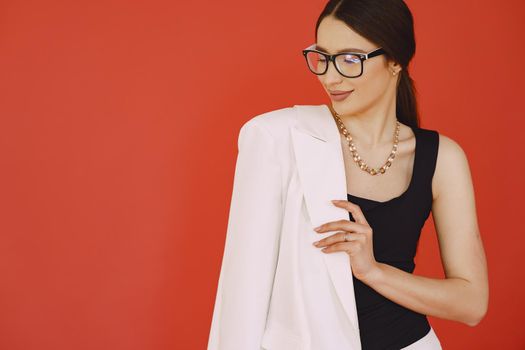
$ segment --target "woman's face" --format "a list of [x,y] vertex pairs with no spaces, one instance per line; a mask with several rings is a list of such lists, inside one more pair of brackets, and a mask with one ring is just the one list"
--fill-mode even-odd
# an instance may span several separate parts
[[[346,115],[360,114],[369,110],[374,106],[382,105],[387,106],[395,101],[397,80],[399,76],[400,66],[387,60],[385,55],[379,55],[363,61],[363,74],[356,78],[347,78],[338,73],[331,62],[325,75],[317,76],[322,85],[329,96],[331,91],[353,91],[350,95],[343,100],[339,101],[332,100],[333,107],[339,114]],[[350,28],[343,22],[329,16],[323,19],[318,28],[316,45],[320,51],[332,54],[350,51],[354,52],[367,53],[377,49],[377,45],[358,34]],[[398,73],[393,75],[392,70]]]

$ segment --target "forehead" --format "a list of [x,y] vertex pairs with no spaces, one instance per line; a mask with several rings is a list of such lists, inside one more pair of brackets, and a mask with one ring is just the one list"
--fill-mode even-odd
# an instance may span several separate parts
[[367,52],[372,50],[377,46],[356,32],[345,23],[342,21],[329,16],[323,19],[318,27],[317,36],[316,47],[321,51],[332,54],[349,51],[356,52]]

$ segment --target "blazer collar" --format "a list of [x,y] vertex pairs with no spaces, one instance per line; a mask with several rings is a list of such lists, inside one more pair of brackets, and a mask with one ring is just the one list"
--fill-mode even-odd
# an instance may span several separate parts
[[328,106],[324,105],[295,105],[296,115],[296,121],[292,129],[292,137],[293,147],[296,158],[298,171],[304,192],[307,207],[313,226],[319,226],[335,216],[340,218],[344,216],[348,219],[349,215],[346,210],[336,207],[331,203],[331,199],[338,199],[347,200],[346,178],[342,147],[341,146],[339,130]]
[[[341,146],[339,129],[327,105],[294,105],[296,121],[291,129],[293,146],[300,181],[303,189],[305,204],[312,225],[312,230],[307,232],[312,243],[322,237],[315,232],[313,228],[330,221],[334,221],[344,219],[349,220],[349,213],[344,209],[335,206],[330,200],[337,199],[347,200],[346,178],[342,147]],[[357,314],[351,268],[349,258],[346,253],[340,252],[326,254],[319,251],[323,256],[332,281],[338,296],[348,317],[356,332],[355,336],[359,339]],[[326,236],[335,233],[330,231]]]

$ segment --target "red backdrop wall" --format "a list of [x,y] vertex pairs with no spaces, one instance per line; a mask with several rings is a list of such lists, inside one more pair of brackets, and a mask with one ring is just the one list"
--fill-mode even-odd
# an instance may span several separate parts
[[[314,42],[314,25],[325,1],[249,2],[232,0],[187,2],[165,1],[3,1],[0,9],[0,349],[27,349],[204,349],[207,342],[226,229],[239,127],[248,119],[260,113],[297,104],[330,103],[315,77],[308,72],[300,50]],[[523,257],[524,231],[522,222],[524,157],[523,126],[525,5],[522,0],[410,1],[416,21],[417,53],[411,69],[419,91],[423,127],[435,129],[459,142],[468,155],[475,186],[479,223],[488,258],[491,290],[488,316],[476,327],[429,317],[445,349],[525,349],[525,334],[522,329],[525,300]],[[429,219],[423,233],[415,273],[443,278],[434,227]]]

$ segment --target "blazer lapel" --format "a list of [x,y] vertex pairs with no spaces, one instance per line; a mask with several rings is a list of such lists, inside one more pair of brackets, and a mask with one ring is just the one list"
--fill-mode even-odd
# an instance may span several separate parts
[[[299,177],[303,190],[306,207],[313,225],[310,235],[312,242],[319,240],[321,236],[315,232],[313,228],[330,221],[349,219],[348,211],[337,207],[330,201],[334,199],[347,200],[346,178],[343,155],[338,127],[327,105],[295,105],[296,115],[296,123],[291,129],[293,146],[297,164]],[[348,255],[341,252],[327,254],[320,252],[323,256],[332,281],[338,296],[345,311],[358,336],[358,322],[351,268]]]

